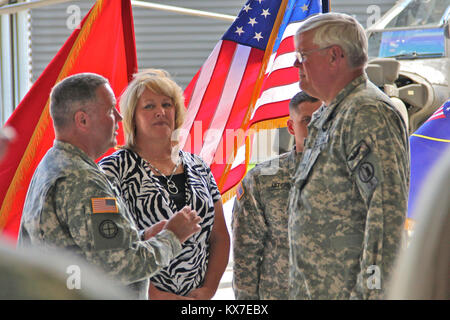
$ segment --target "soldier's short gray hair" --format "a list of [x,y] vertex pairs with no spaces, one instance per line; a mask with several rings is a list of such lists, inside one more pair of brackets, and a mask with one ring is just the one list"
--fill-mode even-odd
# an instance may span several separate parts
[[346,55],[348,64],[352,68],[364,67],[368,59],[368,42],[366,34],[363,27],[356,19],[349,15],[340,13],[328,13],[313,16],[307,19],[301,27],[297,30],[295,40],[301,34],[307,31],[314,29],[314,34],[313,43],[321,47],[336,45],[340,46]]
[[68,77],[56,84],[53,88],[50,95],[50,114],[53,120],[54,127],[57,129],[62,129],[73,120],[76,112],[85,108],[88,103],[96,101],[97,97],[97,88],[105,84],[109,84],[108,80],[102,76],[92,73],[80,73]]

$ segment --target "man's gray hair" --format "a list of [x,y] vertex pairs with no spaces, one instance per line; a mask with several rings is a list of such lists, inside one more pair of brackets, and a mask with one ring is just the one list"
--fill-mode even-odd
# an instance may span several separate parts
[[84,106],[90,102],[96,101],[97,97],[96,91],[99,86],[106,84],[110,84],[108,80],[102,76],[92,73],[81,73],[65,78],[53,87],[50,96],[50,112],[55,128],[63,128],[73,120],[74,114]]
[[368,59],[368,42],[366,34],[361,24],[354,18],[346,14],[338,13],[328,13],[313,16],[307,19],[301,27],[297,30],[295,40],[301,34],[307,31],[314,29],[314,34],[313,43],[320,47],[324,47],[333,45],[337,45],[341,47],[347,57],[347,62],[351,68],[365,67]]

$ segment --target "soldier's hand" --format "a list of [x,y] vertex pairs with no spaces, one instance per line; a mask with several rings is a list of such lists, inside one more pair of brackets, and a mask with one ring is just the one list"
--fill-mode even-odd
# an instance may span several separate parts
[[177,237],[181,243],[185,242],[189,237],[200,230],[201,228],[199,224],[201,219],[197,214],[195,210],[191,210],[189,206],[185,206],[184,208],[175,214],[169,219],[164,228],[169,230],[173,232]]

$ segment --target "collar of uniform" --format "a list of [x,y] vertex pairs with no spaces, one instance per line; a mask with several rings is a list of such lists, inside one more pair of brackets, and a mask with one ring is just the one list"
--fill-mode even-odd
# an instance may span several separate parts
[[332,101],[329,106],[325,106],[325,110],[320,114],[320,120],[314,123],[315,127],[322,128],[334,111],[345,98],[353,91],[359,86],[364,83],[368,80],[367,76],[364,72],[363,74],[357,77],[345,86]]
[[363,74],[357,77],[345,86],[338,94],[333,100],[330,104],[329,109],[333,109],[335,106],[339,105],[341,101],[351,93],[357,87],[368,80],[367,76],[364,72]]
[[298,152],[297,154],[296,148],[295,144],[289,156],[289,172],[291,172],[291,175],[294,175],[296,167],[300,161],[302,154],[302,152]]
[[98,165],[83,151],[79,148],[69,143],[57,140],[54,140],[54,144],[53,146],[58,149],[60,149],[72,154],[76,155],[80,157],[86,162],[96,167],[98,167]]
[[320,118],[321,114],[326,110],[326,105],[324,104],[322,104],[317,110],[313,112],[312,117],[308,126],[314,124],[315,121],[319,118]]

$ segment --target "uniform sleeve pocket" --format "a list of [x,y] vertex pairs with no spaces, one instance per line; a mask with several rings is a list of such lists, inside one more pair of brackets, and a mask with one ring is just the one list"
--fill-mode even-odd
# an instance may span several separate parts
[[123,224],[123,217],[118,213],[96,213],[91,215],[92,227],[94,246],[94,250],[105,250],[114,249],[127,248],[129,244],[126,235]]
[[363,140],[362,140],[352,149],[349,155],[346,160],[347,160],[347,165],[349,169],[349,170],[353,172],[359,164],[370,152],[370,148],[367,143]]

